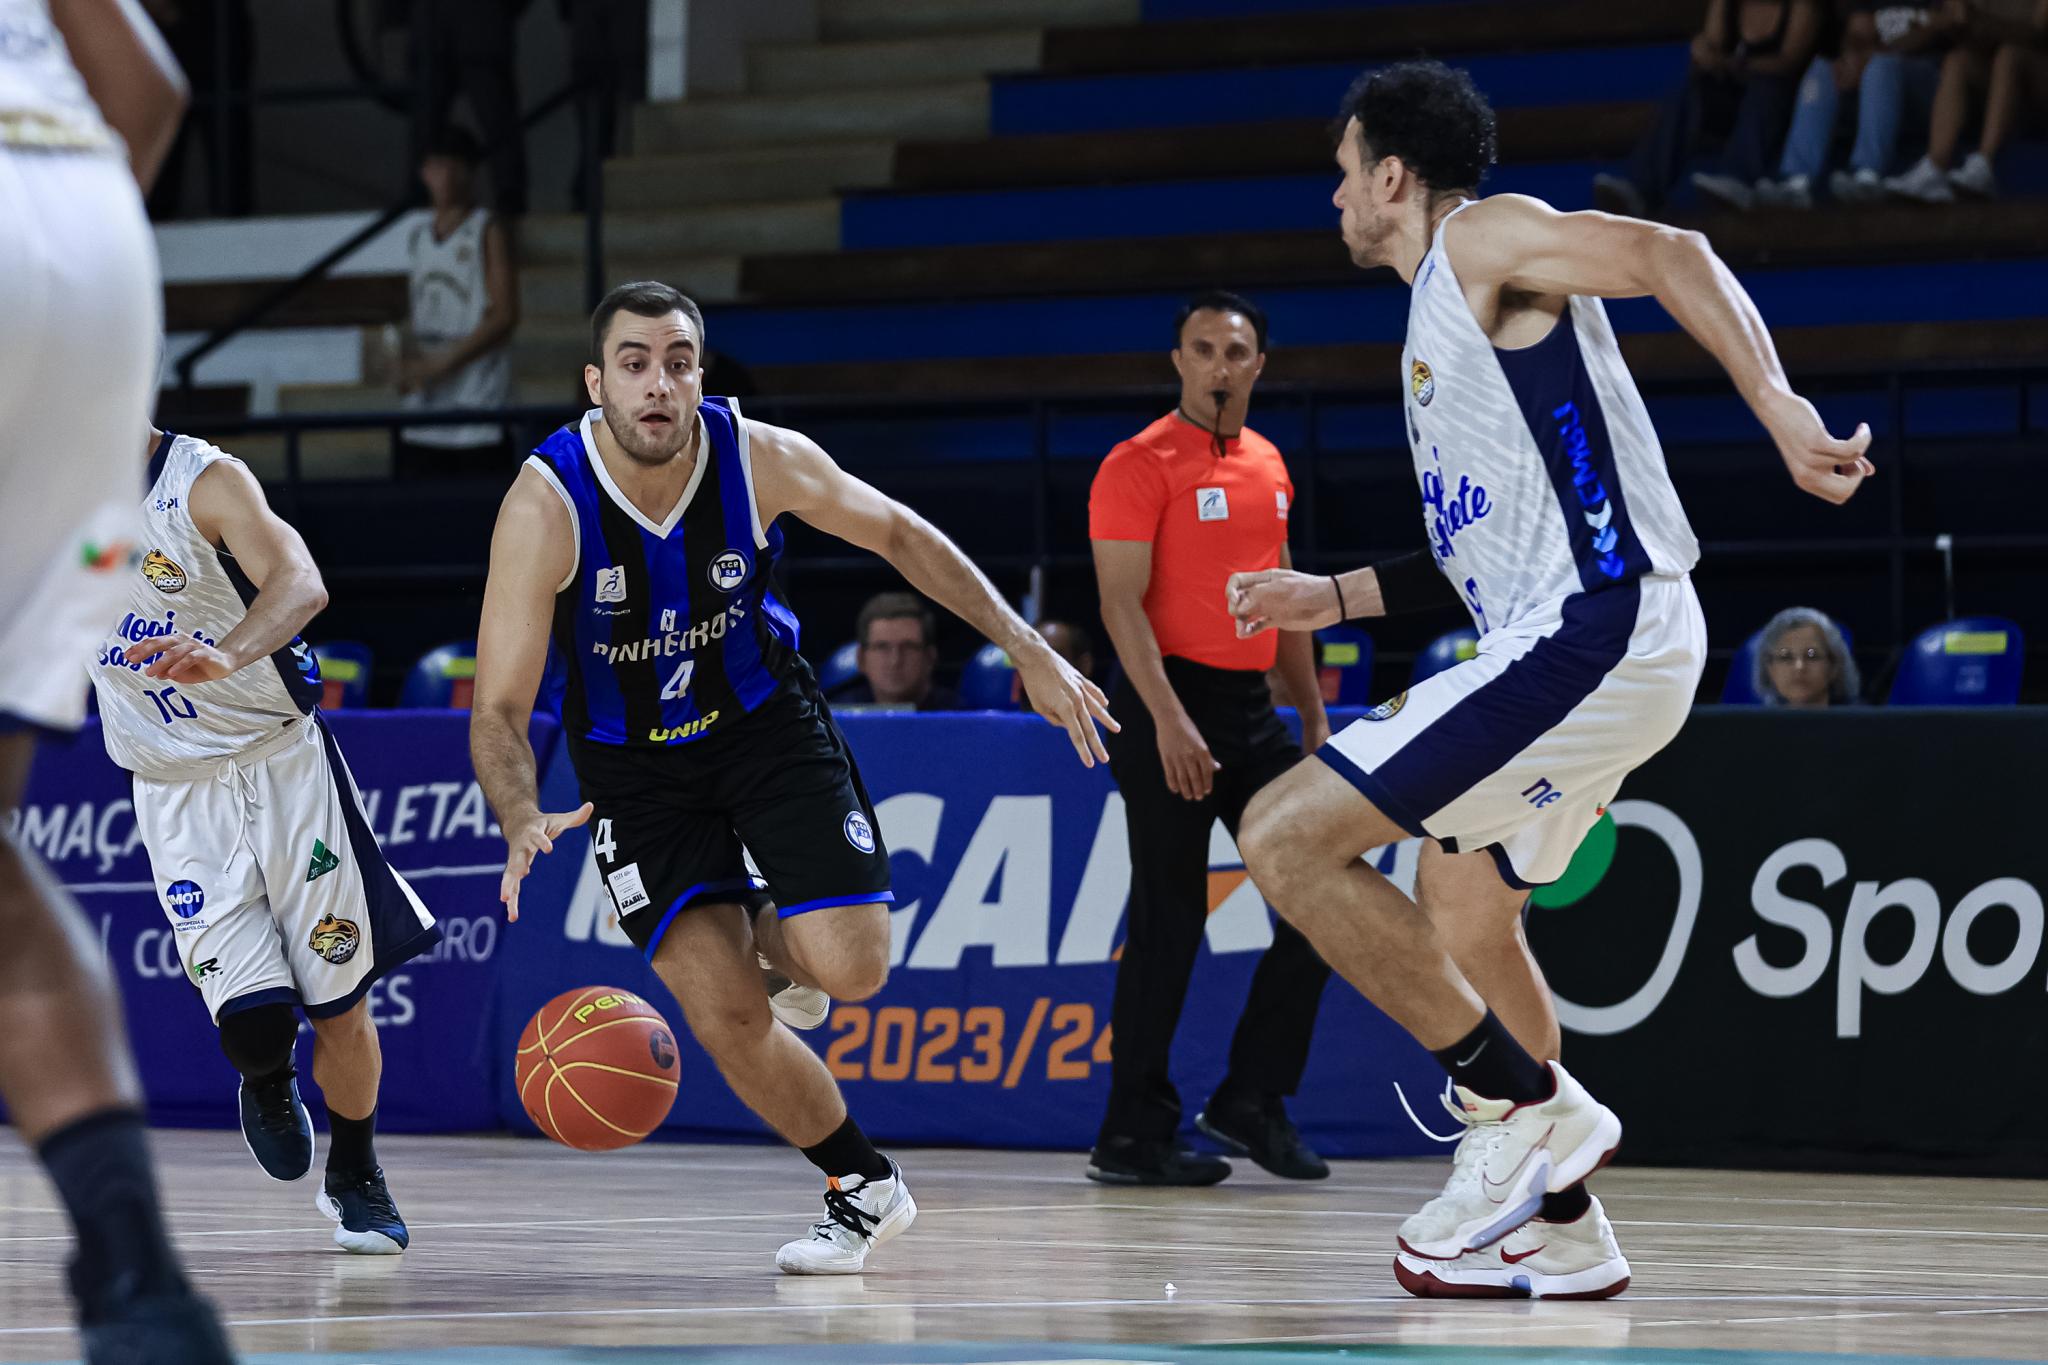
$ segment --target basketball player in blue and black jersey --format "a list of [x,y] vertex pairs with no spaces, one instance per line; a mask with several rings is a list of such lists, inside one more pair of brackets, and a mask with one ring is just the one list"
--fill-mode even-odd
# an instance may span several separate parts
[[[798,623],[775,585],[785,512],[871,552],[1008,651],[1038,712],[1067,730],[1084,765],[1108,760],[1096,721],[1115,727],[1101,694],[1007,606],[977,568],[925,519],[844,472],[807,436],[743,418],[733,399],[702,396],[704,326],[697,305],[667,285],[642,282],[618,287],[595,310],[586,391],[597,408],[543,442],[508,492],[496,527],[479,637],[471,741],[476,770],[510,845],[502,895],[516,920],[520,880],[563,830],[596,819],[594,849],[622,928],[647,955],[736,1094],[828,1177],[827,1215],[776,1257],[789,1274],[859,1274],[873,1248],[907,1228],[916,1211],[896,1163],[878,1153],[851,1117],[826,1066],[772,1012],[760,962],[802,988],[847,1001],[873,996],[888,975],[889,858],[856,765],[798,650]],[[585,803],[573,813],[541,812],[527,727],[551,646],[567,667],[562,718]]]

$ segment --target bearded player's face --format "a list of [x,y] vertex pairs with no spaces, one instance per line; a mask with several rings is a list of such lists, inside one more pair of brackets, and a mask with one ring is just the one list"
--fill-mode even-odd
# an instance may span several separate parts
[[679,309],[654,318],[623,312],[614,317],[604,340],[602,368],[586,365],[586,386],[591,400],[601,406],[607,427],[623,451],[640,464],[661,465],[675,458],[686,447],[702,394],[702,342],[692,321]]

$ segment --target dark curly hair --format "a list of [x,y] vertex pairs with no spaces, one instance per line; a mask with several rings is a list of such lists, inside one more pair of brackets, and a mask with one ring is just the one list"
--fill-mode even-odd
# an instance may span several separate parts
[[1433,60],[1416,60],[1368,70],[1355,81],[1345,95],[1337,124],[1339,136],[1351,118],[1358,122],[1369,161],[1395,155],[1432,190],[1475,190],[1497,154],[1495,115],[1467,72]]

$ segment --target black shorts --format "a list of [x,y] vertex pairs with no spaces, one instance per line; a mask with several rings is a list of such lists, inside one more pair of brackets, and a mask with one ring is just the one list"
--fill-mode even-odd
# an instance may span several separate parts
[[[590,825],[598,866],[625,934],[650,958],[676,915],[697,904],[737,904],[756,911],[772,904],[783,917],[839,906],[891,902],[889,855],[851,752],[824,703],[806,680],[793,680],[780,693],[731,725],[690,743],[661,747],[609,746],[571,739],[571,755],[583,798],[595,806]],[[760,876],[751,874],[744,855],[750,854]]]

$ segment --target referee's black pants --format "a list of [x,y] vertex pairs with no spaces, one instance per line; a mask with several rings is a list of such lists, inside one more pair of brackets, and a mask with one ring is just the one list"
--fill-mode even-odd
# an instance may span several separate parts
[[[1132,874],[1125,940],[1114,993],[1110,1099],[1099,1137],[1168,1140],[1180,1127],[1182,1105],[1168,1074],[1170,1049],[1208,916],[1208,847],[1214,821],[1220,818],[1234,838],[1251,796],[1298,761],[1302,754],[1272,706],[1265,678],[1260,672],[1215,669],[1172,656],[1164,660],[1168,680],[1220,766],[1209,797],[1190,802],[1167,788],[1150,711],[1127,679],[1118,685],[1111,706],[1125,728],[1109,738],[1111,769],[1125,802]],[[1227,1076],[1218,1088],[1239,1096],[1292,1095],[1299,1086],[1328,969],[1301,933],[1279,919],[1274,940],[1257,967],[1232,1045]]]

